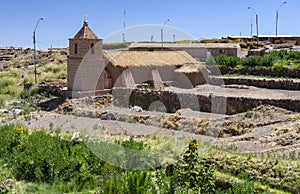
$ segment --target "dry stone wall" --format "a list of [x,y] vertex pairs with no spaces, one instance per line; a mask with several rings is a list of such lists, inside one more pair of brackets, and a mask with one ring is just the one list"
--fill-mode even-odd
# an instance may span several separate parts
[[296,69],[290,68],[284,67],[284,68],[277,70],[272,69],[272,67],[259,68],[251,67],[245,67],[241,69],[234,68],[222,66],[208,65],[210,66],[207,66],[210,71],[211,71],[212,75],[219,75],[221,72],[221,75],[230,74],[252,75],[261,76],[281,77],[300,78],[300,68],[294,68]]
[[261,88],[275,89],[294,90],[300,90],[300,80],[284,79],[279,79],[281,78],[276,79],[268,78],[255,78],[235,77],[217,77],[211,76],[209,79],[209,84],[214,85],[242,85],[253,86]]
[[[163,103],[168,113],[173,113],[180,109],[185,108],[189,108],[193,110],[198,111],[220,113],[224,113],[222,108],[218,107],[219,103],[217,102],[226,102],[226,111],[225,113],[230,115],[247,111],[261,105],[271,105],[293,111],[300,112],[300,100],[286,99],[259,99],[243,97],[230,97],[226,98],[221,96],[210,96],[187,94],[182,93],[178,94],[174,92],[166,91],[144,90],[129,90],[125,88],[117,88],[113,90],[114,102],[115,106],[120,106],[127,107],[136,105],[137,106],[141,106],[144,110],[148,110],[152,103],[157,102]],[[195,102],[195,98],[197,99],[196,103],[190,103]],[[213,107],[211,106],[213,101]]]

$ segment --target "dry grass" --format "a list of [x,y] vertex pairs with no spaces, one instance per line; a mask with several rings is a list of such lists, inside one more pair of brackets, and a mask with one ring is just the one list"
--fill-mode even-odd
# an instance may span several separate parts
[[105,51],[104,54],[114,66],[117,66],[125,68],[132,67],[140,67],[163,66],[180,66],[188,64],[197,64],[198,62],[184,51],[175,51],[153,52],[131,51]]
[[211,122],[207,119],[194,119],[196,120],[195,123],[197,123],[197,127],[195,131],[196,134],[200,134],[203,135],[206,133],[206,129],[210,123]]
[[151,116],[147,115],[142,115],[132,114],[128,117],[133,120],[134,120],[138,123],[144,124],[146,125],[150,125],[151,123]]
[[210,71],[206,68],[205,64],[199,63],[197,64],[188,64],[184,65],[178,69],[176,70],[175,71],[175,72],[182,73],[200,73],[198,72],[206,73],[210,73]]
[[176,112],[175,114],[171,114],[164,119],[162,126],[164,128],[178,130],[178,129],[180,125],[179,121],[182,119],[180,112]]

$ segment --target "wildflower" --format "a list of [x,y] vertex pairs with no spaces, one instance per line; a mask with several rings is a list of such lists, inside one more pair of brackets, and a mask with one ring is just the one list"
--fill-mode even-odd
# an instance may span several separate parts
[[198,142],[195,140],[193,140],[189,142],[189,149],[193,152],[197,149],[198,145]]
[[16,126],[16,130],[18,134],[22,135],[23,133],[23,127],[22,126],[18,126],[17,128]]

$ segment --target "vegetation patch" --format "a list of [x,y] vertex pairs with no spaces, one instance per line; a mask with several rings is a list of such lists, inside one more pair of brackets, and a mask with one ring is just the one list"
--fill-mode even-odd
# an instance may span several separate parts
[[[48,133],[44,130],[31,132],[20,125],[5,125],[0,127],[0,162],[1,166],[0,171],[2,175],[0,181],[0,189],[4,192],[11,192],[13,188],[16,192],[23,193],[39,193],[43,192],[52,193],[85,192],[108,193],[223,193],[229,193],[233,190],[239,193],[244,193],[239,191],[246,191],[249,193],[254,193],[260,191],[268,193],[269,189],[263,186],[257,187],[252,180],[258,180],[262,182],[276,187],[274,180],[281,177],[285,179],[281,181],[281,187],[292,192],[299,188],[296,177],[298,168],[295,163],[289,168],[285,162],[278,162],[270,160],[260,160],[251,158],[247,160],[242,156],[236,156],[232,154],[226,155],[218,151],[203,152],[205,148],[195,140],[190,141],[185,151],[178,156],[178,161],[171,163],[166,163],[159,167],[146,170],[134,170],[122,169],[111,165],[101,160],[93,154],[83,142],[74,142],[69,140],[70,135],[65,135],[59,134],[59,131]],[[148,149],[148,145],[131,138],[124,141],[116,141],[115,143],[132,150],[143,150]],[[236,176],[240,174],[248,172],[250,178],[246,181],[234,180],[230,184],[220,181],[220,177],[225,176],[220,172],[226,172]],[[124,157],[124,162],[128,161],[137,156],[128,155]],[[253,171],[249,170],[255,164]],[[275,175],[270,172],[274,169]],[[270,175],[270,179],[266,176],[264,174]],[[12,187],[9,186],[8,182],[11,182]]]
[[[217,65],[221,67],[229,68],[235,70],[235,73],[251,75],[254,71],[252,70],[256,70],[256,73],[252,75],[259,75],[275,77],[282,77],[284,71],[285,76],[289,77],[287,71],[291,71],[296,70],[300,67],[300,52],[296,51],[291,51],[282,50],[278,51],[274,51],[264,56],[250,56],[242,59],[238,57],[228,56],[223,55],[208,59],[206,65]],[[297,73],[291,74],[290,72],[291,77],[295,77]],[[267,74],[268,70],[271,72]]]

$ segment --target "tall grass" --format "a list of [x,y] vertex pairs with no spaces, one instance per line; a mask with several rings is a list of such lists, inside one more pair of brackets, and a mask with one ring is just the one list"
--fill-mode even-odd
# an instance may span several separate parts
[[20,83],[18,78],[6,77],[2,76],[0,80],[0,94],[9,95],[13,97],[14,98],[19,98],[22,91],[23,91],[23,87]]

